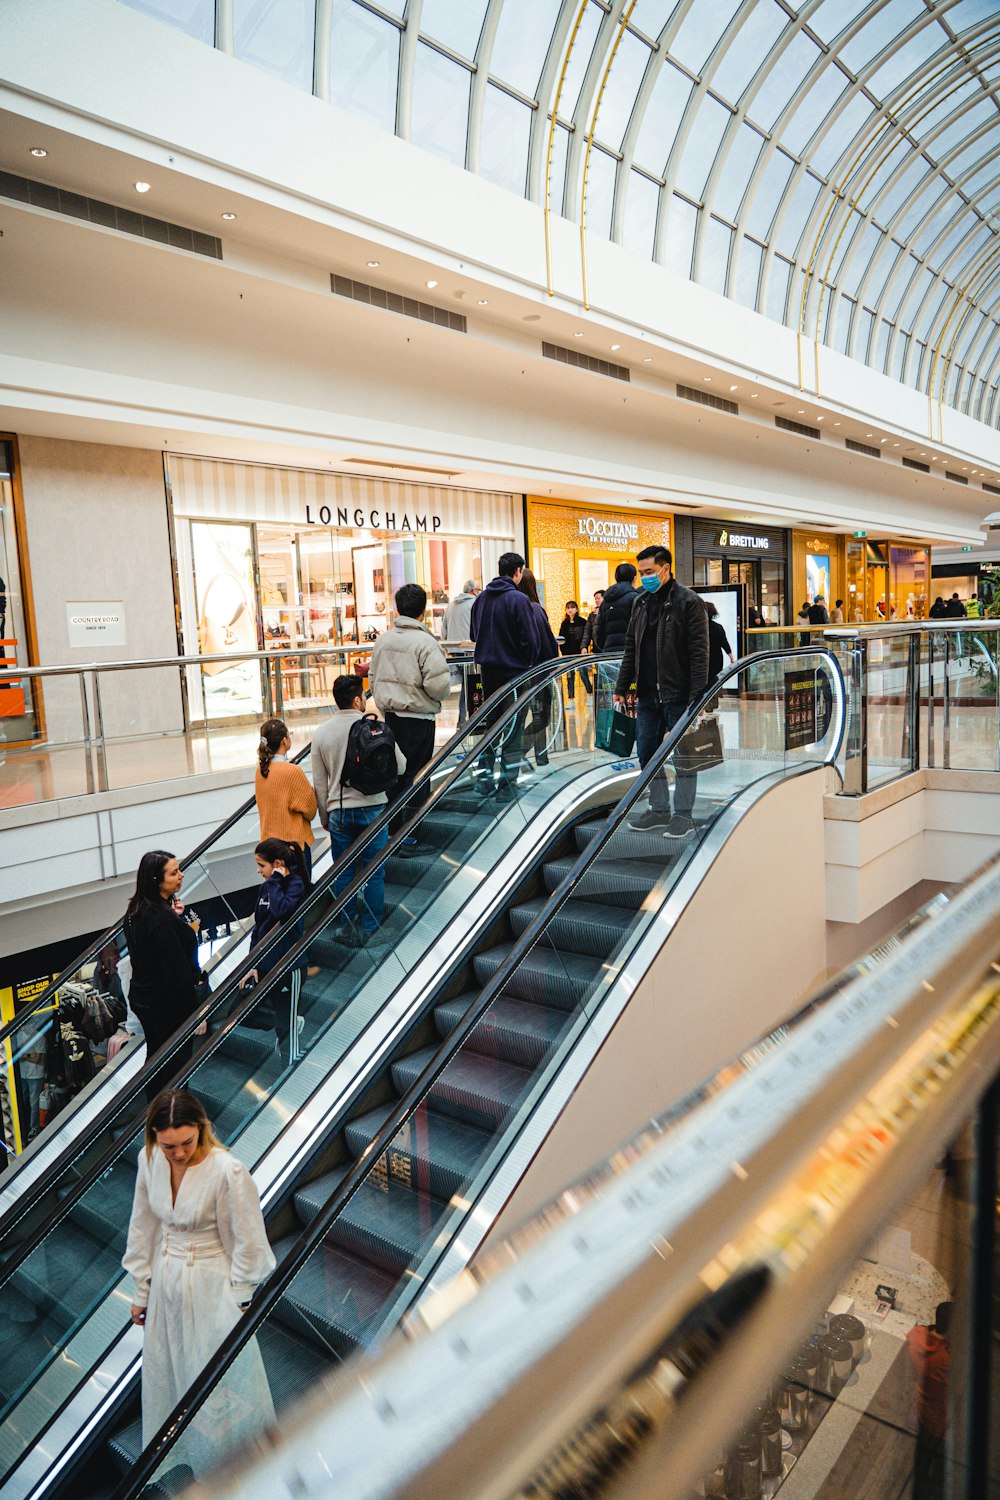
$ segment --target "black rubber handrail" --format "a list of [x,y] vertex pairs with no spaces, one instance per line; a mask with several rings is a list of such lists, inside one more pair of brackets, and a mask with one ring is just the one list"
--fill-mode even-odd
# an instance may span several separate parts
[[667,735],[658,750],[613,809],[599,834],[582,850],[565,877],[517,941],[464,1017],[445,1039],[336,1188],[327,1203],[305,1229],[244,1316],[220,1346],[212,1363],[202,1372],[111,1496],[111,1500],[136,1500],[201,1405],[280,1300],[326,1234],[443,1071],[462,1046],[570,896],[577,883],[613,837],[688,730],[729,679],[764,661],[823,657],[839,683],[843,707],[836,742],[819,763],[802,765],[802,771],[833,762],[839,753],[846,726],[846,697],[842,672],[834,656],[828,650],[807,647],[758,653],[737,662],[713,681]]
[[[295,964],[319,934],[308,930],[283,956],[281,961],[253,991],[240,991],[240,982],[287,934],[279,927],[256,947],[228,977],[223,987],[202,1004],[161,1048],[87,1126],[88,1137],[98,1136],[132,1106],[144,1089],[151,1070],[161,1071],[167,1059],[194,1036],[196,1029],[225,1006],[235,1007],[191,1059],[187,1059],[162,1087],[176,1087],[219,1048],[235,1026]],[[49,1214],[0,1267],[0,1288],[59,1224],[122,1153],[132,1130],[110,1143],[87,1172],[81,1175]],[[330,905],[330,887],[346,865],[356,863],[359,853],[393,815],[399,817],[401,802],[386,810],[321,879],[295,915],[304,917],[323,903],[326,913],[323,926],[328,926],[358,894],[371,877],[371,867],[362,870]],[[489,729],[474,754],[459,762],[391,838],[379,858],[384,864],[473,763],[483,747],[501,736],[509,723],[525,710],[525,695],[516,698]],[[80,1146],[72,1141],[21,1197],[17,1198],[0,1221],[0,1241],[30,1212],[41,1195],[54,1188],[71,1168]],[[578,658],[564,658],[535,667],[508,685],[503,691],[523,685],[537,687],[573,669]],[[495,702],[478,710],[475,719],[486,713],[497,715]],[[449,746],[470,732],[471,718]],[[588,657],[588,661],[616,661],[618,656]],[[134,1130],[139,1128],[141,1116],[134,1116]],[[290,1119],[274,1140],[292,1126]],[[447,746],[437,760],[448,754]],[[416,788],[406,796],[414,799]]]

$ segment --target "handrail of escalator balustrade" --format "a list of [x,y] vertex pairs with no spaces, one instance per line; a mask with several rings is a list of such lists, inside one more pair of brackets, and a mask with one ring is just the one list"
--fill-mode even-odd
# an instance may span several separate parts
[[[317,934],[307,931],[256,988],[243,992],[239,983],[286,935],[279,926],[234,969],[220,989],[212,994],[123,1088],[117,1092],[87,1126],[88,1137],[98,1136],[141,1095],[151,1069],[160,1070],[168,1057],[193,1038],[198,1027],[231,1004],[233,1008],[224,1021],[162,1087],[176,1087],[220,1047],[233,1029],[308,949]],[[338,898],[331,899],[332,886],[346,865],[357,865],[360,853],[400,810],[400,802],[384,812],[314,886],[296,914],[304,919],[323,904],[326,925],[356,897],[370,878],[371,869],[361,870]],[[0,1287],[110,1167],[130,1135],[112,1141],[40,1225],[18,1247],[0,1266]],[[523,709],[525,691],[578,668],[580,658],[566,657],[531,668],[501,691],[520,690],[504,713],[487,729],[475,753],[498,738]],[[69,1169],[79,1150],[79,1141],[70,1142],[0,1218],[0,1242]],[[470,758],[461,760],[390,838],[379,858],[385,863],[402,845],[423,817],[429,814],[468,768]],[[431,763],[428,773],[468,734],[479,734],[483,716],[496,714],[496,704],[483,705]],[[613,654],[587,657],[588,662],[617,660]],[[288,1120],[277,1138],[292,1126]],[[135,1116],[134,1128],[139,1129],[140,1117]]]
[[802,767],[803,771],[821,764],[832,764],[840,750],[846,723],[844,679],[838,662],[829,652],[810,647],[791,651],[775,650],[741,658],[712,682],[686,712],[614,808],[599,834],[581,851],[570,870],[520,937],[467,1013],[439,1047],[347,1173],[321,1211],[311,1221],[230,1335],[224,1340],[211,1364],[200,1374],[162,1428],[112,1494],[111,1500],[136,1500],[199,1407],[272,1311],[341,1211],[352,1198],[447,1064],[453,1059],[552,919],[556,916],[591,863],[596,860],[697,718],[731,678],[767,660],[799,660],[822,657],[836,684],[837,728],[821,761]]

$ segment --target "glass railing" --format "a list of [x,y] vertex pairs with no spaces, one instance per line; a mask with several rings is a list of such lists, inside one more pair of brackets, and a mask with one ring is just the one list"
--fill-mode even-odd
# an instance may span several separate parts
[[996,1365],[998,1234],[997,1199],[1000,990],[997,975],[1000,862],[994,861],[882,955],[840,982],[798,1018],[723,1071],[696,1098],[621,1147],[586,1182],[569,1187],[520,1237],[429,1304],[401,1338],[313,1391],[293,1424],[198,1488],[212,1498],[283,1489],[318,1500],[346,1491],[381,1500],[400,1494],[477,1496],[669,1495],[771,1500],[774,1495],[987,1500],[1000,1470]]
[[[70,1117],[86,1107],[90,1119],[106,1089],[118,1086],[117,1069],[134,1072],[142,1033],[125,1027],[125,997],[128,993],[130,970],[122,926],[119,921],[88,947],[82,955],[0,1028],[3,1061],[0,1065],[0,1145],[8,1175],[0,1179],[0,1219],[12,1186],[9,1169],[22,1164],[22,1152],[40,1136],[65,1127]],[[184,875],[182,898],[199,935],[199,963],[215,987],[229,974],[245,949],[255,901],[256,872],[248,856],[258,839],[259,819],[252,796],[181,862]],[[457,732],[476,708],[475,669],[470,653],[463,650],[450,653],[455,690],[450,696],[448,722]],[[93,1027],[89,1036],[82,1027],[86,987],[90,985],[103,992],[110,1018],[123,1021],[119,1035],[101,1037]],[[327,836],[320,830],[313,851],[316,877],[330,866]],[[293,758],[309,774],[309,745]],[[253,762],[257,732],[246,756]]]
[[[225,987],[157,1055],[148,1068],[110,1103],[75,1154],[67,1153],[29,1204],[12,1204],[5,1241],[9,1255],[0,1271],[0,1317],[6,1368],[0,1417],[0,1475],[48,1459],[36,1443],[55,1411],[80,1395],[98,1358],[129,1333],[128,1303],[120,1267],[146,1095],[172,1078],[182,1079],[202,1097],[230,1148],[257,1173],[265,1196],[317,1152],[316,1125],[333,1132],[356,1096],[376,1078],[379,1055],[420,1020],[450,967],[471,958],[483,924],[499,909],[510,886],[581,808],[607,806],[634,776],[634,762],[615,761],[595,746],[596,715],[583,703],[569,713],[563,691],[572,662],[536,669],[534,682],[506,688],[439,762],[433,788],[417,785],[393,813],[403,824],[387,838],[384,820],[360,835],[351,852],[351,867],[329,873],[300,909],[305,933],[272,972],[264,973],[270,950],[288,941],[280,933],[242,959]],[[595,703],[609,706],[616,662],[600,658]],[[211,1033],[191,1062],[191,1031],[203,1018]],[[239,982],[253,966],[264,975],[256,989],[241,992]]]
[[[542,873],[550,897],[526,901],[512,892],[514,941],[479,951],[474,964],[480,992],[437,1003],[434,1016],[447,1041],[396,1055],[378,1105],[345,1122],[338,1167],[292,1193],[302,1235],[211,1373],[171,1418],[169,1429],[118,1493],[123,1497],[182,1461],[205,1466],[197,1438],[173,1445],[249,1337],[259,1336],[278,1414],[349,1351],[377,1344],[440,1273],[443,1262],[467,1259],[490,1226],[484,1195],[510,1165],[513,1150],[544,1112],[575,1089],[607,1031],[609,1008],[617,1015],[669,932],[688,871],[696,881],[745,807],[784,778],[829,765],[838,753],[845,722],[845,692],[839,666],[828,652],[803,651],[751,659],[725,673],[695,712],[686,715],[607,820],[578,827],[576,855],[545,862]],[[216,1437],[213,1458],[226,1457]]]

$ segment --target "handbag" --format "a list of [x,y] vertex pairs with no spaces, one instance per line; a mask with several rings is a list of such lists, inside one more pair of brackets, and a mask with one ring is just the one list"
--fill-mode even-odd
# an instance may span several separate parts
[[630,756],[634,747],[636,731],[636,721],[620,708],[603,708],[598,710],[595,737],[596,747],[610,752],[621,758]]
[[671,758],[676,771],[683,774],[694,774],[723,764],[724,758],[720,724],[716,718],[703,718],[700,722],[692,726],[683,736]]

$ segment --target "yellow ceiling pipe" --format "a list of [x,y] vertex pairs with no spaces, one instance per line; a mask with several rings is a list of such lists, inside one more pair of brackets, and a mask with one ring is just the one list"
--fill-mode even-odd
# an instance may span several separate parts
[[582,0],[570,36],[560,72],[550,118],[546,159],[544,214],[544,225],[547,293],[550,298],[554,296],[552,265],[550,210],[551,183],[553,150],[557,117],[566,75],[573,49],[589,0]]

